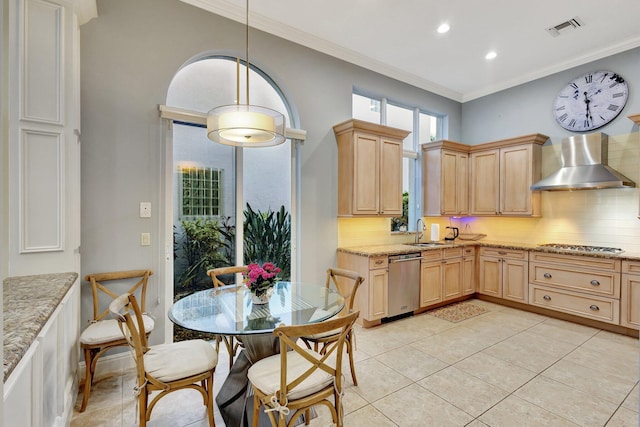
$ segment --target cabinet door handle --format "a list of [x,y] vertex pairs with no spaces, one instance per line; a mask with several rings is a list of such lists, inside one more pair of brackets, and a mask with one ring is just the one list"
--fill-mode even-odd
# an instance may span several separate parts
[[598,306],[594,304],[595,305],[591,305],[590,308],[593,311],[599,311],[599,307]]
[[589,283],[594,286],[599,286],[600,284],[600,282],[599,281],[594,279],[595,280],[593,280]]
[[551,300],[551,297],[548,295],[544,295],[543,298],[544,300],[549,301]]
[[544,278],[549,279],[553,276],[549,273],[544,273]]

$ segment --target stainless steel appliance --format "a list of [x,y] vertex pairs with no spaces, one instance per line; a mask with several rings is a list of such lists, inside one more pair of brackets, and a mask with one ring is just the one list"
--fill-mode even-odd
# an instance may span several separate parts
[[608,136],[601,132],[588,134],[576,135],[563,139],[561,143],[561,168],[555,172],[531,186],[531,190],[569,190],[615,188],[635,187],[635,183],[624,175],[608,166]]
[[556,249],[566,251],[586,253],[595,253],[618,254],[624,252],[621,248],[606,247],[583,245],[564,244],[554,243],[548,243],[544,244],[538,246],[542,247]]
[[388,309],[388,316],[391,317],[412,312],[419,307],[420,289],[420,269],[421,253],[411,253],[409,254],[394,255],[389,257]]

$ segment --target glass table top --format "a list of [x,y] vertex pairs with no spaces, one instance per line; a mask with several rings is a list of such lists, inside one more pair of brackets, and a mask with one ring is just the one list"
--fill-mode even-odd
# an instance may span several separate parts
[[344,306],[344,298],[335,290],[322,285],[293,282],[277,282],[268,304],[258,305],[252,303],[250,293],[244,285],[233,285],[196,292],[177,301],[170,308],[168,314],[171,321],[182,327],[196,331],[229,335],[247,335],[271,332],[279,324],[296,325],[323,321],[340,312]]

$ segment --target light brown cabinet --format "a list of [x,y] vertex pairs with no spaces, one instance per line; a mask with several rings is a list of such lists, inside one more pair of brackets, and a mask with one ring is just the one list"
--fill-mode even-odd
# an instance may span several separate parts
[[470,173],[470,215],[479,215],[540,216],[540,192],[530,190],[530,186],[541,179],[541,147],[549,137],[539,134],[524,136],[470,147],[469,163]]
[[469,146],[455,142],[443,140],[422,145],[423,165],[423,216],[434,216],[468,214],[469,210]]
[[635,329],[640,329],[640,262],[628,261],[622,261],[621,295],[620,296],[620,325]]
[[353,119],[333,126],[338,146],[338,216],[381,216],[396,217],[402,215],[402,166],[403,140],[411,132]]
[[482,247],[479,252],[478,267],[479,274],[478,281],[479,286],[478,291],[479,293],[524,303],[528,302],[528,251],[496,248]]
[[465,266],[468,266],[468,258],[463,257],[463,249],[459,247],[425,251],[422,254],[421,268],[420,307],[425,307],[454,299],[473,292],[469,292],[469,287],[473,288],[473,284],[465,283],[465,278],[472,279],[465,271]]
[[602,258],[539,252],[535,252],[530,255],[530,304],[604,322],[615,324],[620,324],[620,300],[621,260]]
[[474,293],[476,289],[476,248],[477,247],[473,246],[463,248],[462,269],[462,295],[469,295]]
[[388,255],[371,257],[338,251],[337,263],[338,267],[358,272],[365,278],[357,293],[354,303],[354,310],[359,310],[360,312],[358,323],[368,326],[387,316],[388,310]]

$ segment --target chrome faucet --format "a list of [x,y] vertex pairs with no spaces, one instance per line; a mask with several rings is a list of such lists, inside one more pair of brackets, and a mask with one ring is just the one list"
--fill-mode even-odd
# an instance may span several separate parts
[[[421,238],[422,238],[424,233],[422,231],[426,230],[426,226],[425,226],[423,221],[421,217],[417,220],[416,227],[416,238],[415,243],[419,243]],[[422,228],[420,228],[420,224],[422,223]]]

